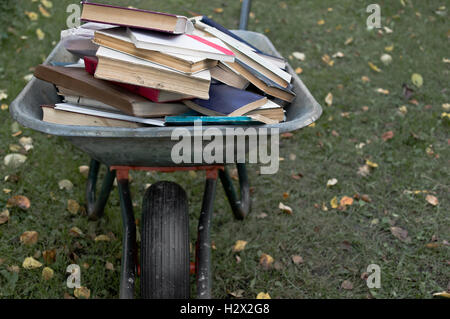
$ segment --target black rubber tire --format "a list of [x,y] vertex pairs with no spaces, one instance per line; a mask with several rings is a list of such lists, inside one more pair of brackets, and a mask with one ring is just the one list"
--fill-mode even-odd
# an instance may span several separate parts
[[158,182],[150,187],[146,192],[143,201],[141,228],[141,278],[140,283],[141,297],[145,299],[188,299],[190,294],[190,277],[189,236],[189,227],[188,204],[186,193],[182,187],[175,183],[169,182]]

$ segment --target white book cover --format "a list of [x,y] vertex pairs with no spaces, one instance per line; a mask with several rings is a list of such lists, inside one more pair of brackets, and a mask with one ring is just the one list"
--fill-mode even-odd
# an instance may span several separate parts
[[185,73],[177,71],[167,67],[148,61],[117,51],[104,47],[100,47],[97,52],[97,56],[119,61],[121,61],[137,65],[137,66],[146,67],[163,71],[167,72],[176,73],[187,77],[194,78],[205,81],[211,81],[211,76],[209,70],[201,71],[190,75],[186,75]]
[[150,125],[161,126],[165,126],[165,122],[162,120],[151,119],[132,116],[127,115],[115,112],[110,112],[92,109],[92,108],[65,103],[55,104],[55,109],[58,110],[76,113],[94,116],[114,119],[145,124]]
[[[126,29],[122,28],[113,28],[115,29],[111,29],[103,31],[98,31],[95,33],[103,34],[110,37],[116,38],[116,39],[130,43],[134,45],[134,44],[127,32]],[[206,60],[207,59],[203,57],[191,56],[182,54],[168,53],[163,53],[172,56],[180,60],[182,60],[186,61],[190,63],[197,63],[201,61]],[[153,51],[155,50],[150,50]]]
[[220,39],[209,38],[193,35],[181,34],[183,35],[171,35],[154,32],[128,28],[127,30],[131,39],[137,48],[158,51],[165,53],[170,53],[190,55],[221,61],[230,62],[234,62],[235,56],[233,52],[228,49]]

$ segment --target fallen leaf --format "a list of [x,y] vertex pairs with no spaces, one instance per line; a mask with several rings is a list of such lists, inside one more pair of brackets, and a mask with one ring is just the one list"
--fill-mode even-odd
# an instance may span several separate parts
[[408,111],[407,106],[401,106],[400,108],[399,106],[399,111],[401,114],[406,115]]
[[341,287],[342,288],[346,290],[351,290],[353,289],[353,285],[352,282],[348,281],[350,280],[346,280],[342,282]]
[[36,21],[38,18],[38,14],[35,12],[33,12],[25,11],[25,15],[32,21]]
[[373,162],[369,160],[366,160],[366,165],[367,165],[372,168],[378,168],[378,164]]
[[43,6],[39,5],[39,10],[42,15],[47,18],[51,17],[51,15]]
[[328,106],[332,106],[333,102],[333,95],[330,91],[330,93],[328,93],[325,99],[325,101]]
[[83,235],[83,232],[77,227],[73,227],[69,230],[69,234],[73,236],[78,237]]
[[343,196],[345,197],[342,197],[340,201],[340,205],[341,207],[350,206],[353,204],[353,198],[347,196]]
[[25,231],[20,237],[20,242],[25,245],[29,245],[30,246],[36,244],[38,240],[38,232],[34,231]]
[[52,8],[53,6],[52,2],[49,0],[40,0],[40,1],[42,4],[43,5],[47,8]]
[[376,66],[376,65],[371,62],[368,62],[369,67],[374,71],[380,73],[378,72],[382,72],[383,71]]
[[438,198],[435,196],[431,195],[427,195],[426,197],[426,201],[430,204],[434,206],[437,206],[439,203]]
[[3,111],[5,111],[9,109],[9,108],[8,104],[1,104],[0,109]]
[[360,167],[359,168],[357,174],[364,177],[369,175],[370,173],[370,168],[367,164],[365,165],[364,165]]
[[450,111],[450,103],[444,103],[446,104],[442,104],[442,108],[446,111]]
[[423,78],[420,74],[416,73],[414,73],[411,78],[412,81],[415,86],[419,88],[423,85]]
[[300,67],[298,67],[295,69],[295,73],[298,74],[302,74],[303,73],[303,69]]
[[67,209],[72,215],[76,215],[78,212],[80,208],[80,206],[78,202],[74,200],[70,199],[67,202]]
[[303,263],[304,261],[302,257],[298,255],[295,255],[291,257],[294,264],[298,265]]
[[306,57],[307,56],[303,53],[299,52],[294,52],[293,51],[292,56],[295,58],[300,61],[304,61]]
[[114,270],[114,265],[110,262],[106,262],[105,267],[107,270],[114,271],[115,269]]
[[323,19],[319,19],[321,20],[318,20],[317,24],[320,25],[324,25],[325,24],[325,20]]
[[386,52],[392,52],[394,49],[394,45],[390,45],[392,46],[386,46],[385,49]]
[[385,95],[389,95],[390,93],[390,91],[385,89],[379,88],[376,90],[379,94],[380,93]]
[[248,242],[246,241],[241,240],[237,240],[234,246],[233,247],[233,252],[240,252],[244,250]]
[[331,57],[336,58],[341,58],[345,57],[344,53],[343,53],[339,51],[339,52],[336,53]]
[[54,277],[54,271],[50,267],[46,267],[44,268],[43,269],[42,274],[42,278],[47,281]]
[[437,297],[450,298],[450,292],[446,291],[442,291],[444,292],[434,293],[433,296]]
[[0,225],[7,223],[9,221],[10,215],[9,210],[5,209],[7,210],[3,210],[0,214]]
[[271,299],[270,295],[268,294],[270,293],[259,292],[256,298],[257,299]]
[[75,288],[74,291],[74,296],[79,299],[89,299],[90,297],[90,293],[91,293],[89,289],[85,287],[81,287],[79,288]]
[[345,45],[349,45],[349,44],[353,43],[354,40],[353,37],[348,38],[345,42]]
[[400,240],[406,242],[410,242],[411,240],[409,236],[408,238],[408,231],[405,230],[399,227],[391,227],[390,229],[393,236]]
[[45,263],[47,264],[51,264],[55,262],[56,260],[56,249],[51,249],[53,250],[45,250],[43,253],[43,258]]
[[363,83],[367,83],[370,82],[370,78],[366,76],[362,76],[361,79]]
[[336,196],[330,201],[331,208],[335,209],[339,207],[338,202],[338,200]]
[[392,56],[388,54],[383,54],[380,58],[381,62],[385,65],[387,66],[388,65],[392,63]]
[[394,132],[392,131],[387,131],[389,132],[385,132],[382,136],[382,139],[385,141],[387,141],[393,138],[394,136]]
[[245,291],[241,289],[238,290],[234,292],[228,292],[229,295],[234,297],[237,298],[243,298],[243,295]]
[[293,212],[291,207],[287,206],[280,202],[279,205],[279,209],[283,211],[283,212],[289,214],[290,216]]
[[107,241],[109,242],[111,240],[109,236],[105,235],[100,235],[96,237],[95,236],[95,240],[96,242],[103,241]]
[[23,137],[19,139],[19,143],[27,152],[32,149],[33,149],[33,139],[30,137]]
[[25,155],[14,153],[16,154],[10,154],[6,156],[5,155],[4,162],[5,166],[9,167],[10,168],[15,169],[19,167],[26,162],[27,158]]
[[38,38],[38,40],[43,40],[45,37],[45,33],[39,28],[37,29],[36,30],[36,34]]
[[7,207],[17,207],[23,210],[27,210],[30,208],[31,204],[28,198],[24,196],[20,195],[16,195],[16,196],[10,198],[7,202]]
[[33,269],[42,267],[42,263],[41,263],[33,258],[34,257],[26,257],[22,265],[23,268],[28,269]]
[[215,8],[214,11],[216,13],[223,13],[224,9],[222,8]]
[[328,180],[327,183],[327,187],[331,187],[336,185],[338,182],[339,181],[335,178]]
[[324,54],[326,55],[322,56],[322,61],[328,65],[329,66],[333,66],[335,62],[331,58],[328,54]]
[[270,255],[263,253],[260,258],[260,264],[263,268],[267,270],[268,269],[272,267],[274,260]]
[[71,191],[73,189],[73,185],[71,181],[66,179],[58,182],[58,187],[59,185],[60,190],[64,190]]

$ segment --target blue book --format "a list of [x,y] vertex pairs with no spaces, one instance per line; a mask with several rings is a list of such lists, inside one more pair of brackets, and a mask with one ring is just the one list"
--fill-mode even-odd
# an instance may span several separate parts
[[230,125],[263,124],[263,123],[248,116],[228,117],[230,116],[186,116],[180,115],[182,116],[169,116],[165,118],[165,125],[184,125],[189,126],[194,125],[195,121],[200,121],[204,125]]
[[267,104],[267,98],[251,92],[242,90],[222,84],[211,84],[209,92],[210,100],[199,99],[187,100],[183,102],[190,108],[202,114],[210,116],[240,116]]

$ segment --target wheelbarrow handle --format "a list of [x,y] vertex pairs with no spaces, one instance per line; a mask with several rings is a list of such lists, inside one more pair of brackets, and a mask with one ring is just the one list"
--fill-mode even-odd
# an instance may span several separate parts
[[241,8],[240,19],[239,29],[242,30],[247,30],[248,25],[248,21],[251,7],[251,0],[243,0]]
[[238,162],[237,166],[240,188],[240,199],[238,199],[235,187],[234,186],[227,167],[225,166],[224,170],[219,171],[219,176],[223,186],[231,207],[233,213],[236,219],[242,220],[250,213],[251,207],[250,193],[247,172],[245,164],[239,164]]
[[86,186],[86,203],[87,213],[90,220],[97,220],[102,217],[104,210],[106,204],[113,185],[116,174],[108,168],[106,175],[103,181],[101,190],[100,194],[98,198],[96,198],[96,191],[97,179],[99,171],[100,166],[100,162],[94,159],[91,159],[90,167],[89,169],[88,180]]

